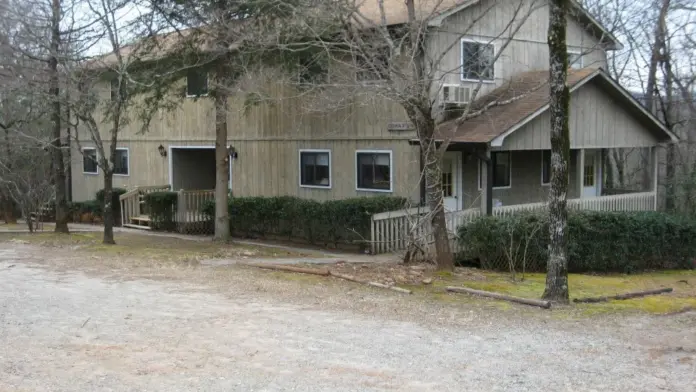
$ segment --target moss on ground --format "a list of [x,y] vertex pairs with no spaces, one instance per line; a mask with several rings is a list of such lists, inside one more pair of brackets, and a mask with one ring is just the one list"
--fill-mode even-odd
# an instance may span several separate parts
[[[676,312],[689,308],[696,308],[696,271],[668,271],[629,275],[593,275],[573,274],[569,275],[570,299],[587,297],[610,296],[630,292],[670,287],[674,289],[672,293],[633,299],[590,304],[575,304],[566,310],[577,312],[583,315],[590,315],[618,312],[637,312],[659,314]],[[461,276],[440,277],[434,281],[431,287],[424,290],[441,291],[447,286],[462,286],[480,290],[492,291],[525,298],[540,298],[543,293],[545,285],[545,274],[527,274],[524,279],[513,282],[509,274],[490,272],[480,272],[486,278],[479,280],[471,280]]]

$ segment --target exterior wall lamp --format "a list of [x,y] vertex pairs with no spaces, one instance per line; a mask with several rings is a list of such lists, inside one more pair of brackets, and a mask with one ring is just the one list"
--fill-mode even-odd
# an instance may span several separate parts
[[162,158],[167,157],[167,152],[166,148],[162,145],[160,144],[158,148],[158,151]]

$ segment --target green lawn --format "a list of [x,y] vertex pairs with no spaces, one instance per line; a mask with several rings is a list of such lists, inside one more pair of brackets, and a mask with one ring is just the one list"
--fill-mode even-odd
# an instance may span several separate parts
[[[585,313],[590,314],[619,311],[634,311],[661,314],[675,312],[691,307],[696,309],[696,270],[687,271],[668,271],[629,275],[595,275],[573,274],[569,276],[570,299],[585,297],[608,296],[630,292],[669,287],[675,289],[672,293],[620,301],[592,304],[574,304],[573,307]],[[475,280],[453,274],[439,274],[429,290],[443,290],[445,286],[461,286],[488,291],[492,291],[525,298],[540,298],[544,290],[545,274],[527,274],[523,281],[512,282],[509,274],[490,272],[481,272]]]

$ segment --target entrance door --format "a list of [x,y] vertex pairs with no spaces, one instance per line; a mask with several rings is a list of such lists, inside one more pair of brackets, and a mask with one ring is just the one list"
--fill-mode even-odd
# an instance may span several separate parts
[[444,207],[445,211],[454,211],[462,209],[458,202],[460,202],[460,180],[461,176],[460,167],[460,160],[461,154],[458,152],[445,152],[442,163],[442,189],[444,201]]
[[586,149],[585,154],[584,167],[583,188],[582,197],[595,197],[600,196],[600,180],[601,182],[600,173],[600,154],[596,151],[587,151]]

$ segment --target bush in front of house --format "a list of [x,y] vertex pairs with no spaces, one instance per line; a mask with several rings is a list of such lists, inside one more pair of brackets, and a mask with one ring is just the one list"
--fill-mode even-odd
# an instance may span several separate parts
[[144,195],[144,202],[149,212],[150,223],[150,227],[155,230],[174,231],[176,228],[175,216],[178,196],[177,192],[165,191],[159,192],[152,192]]
[[79,223],[90,223],[101,222],[103,213],[101,203],[96,200],[87,200],[89,201],[75,202],[70,202],[69,207],[72,217],[72,222]]
[[[603,212],[575,211],[568,214],[568,245],[569,257],[568,266],[570,272],[618,272],[627,273],[652,269],[693,268],[696,255],[696,221],[660,212]],[[548,218],[546,214],[527,213],[504,217],[482,217],[458,229],[459,244],[465,249],[462,259],[478,259],[483,269],[510,269],[509,261],[514,259],[515,269],[519,271],[524,263],[527,271],[545,271],[547,257],[548,233]]]
[[[114,221],[114,226],[121,226],[123,222],[121,222],[121,209],[120,196],[127,192],[127,190],[122,188],[116,188],[115,186],[112,190],[112,209]],[[103,212],[104,204],[104,188],[96,192],[96,201],[100,203]]]
[[[378,213],[403,209],[407,202],[406,198],[381,196],[327,201],[323,202],[287,196],[279,197],[233,197],[228,200],[228,208],[230,216],[230,229],[235,236],[252,237],[271,235],[284,237],[290,240],[302,240],[312,244],[331,245],[359,243],[370,238],[371,215]],[[212,201],[204,204],[203,213],[212,220],[214,216],[215,205]]]

